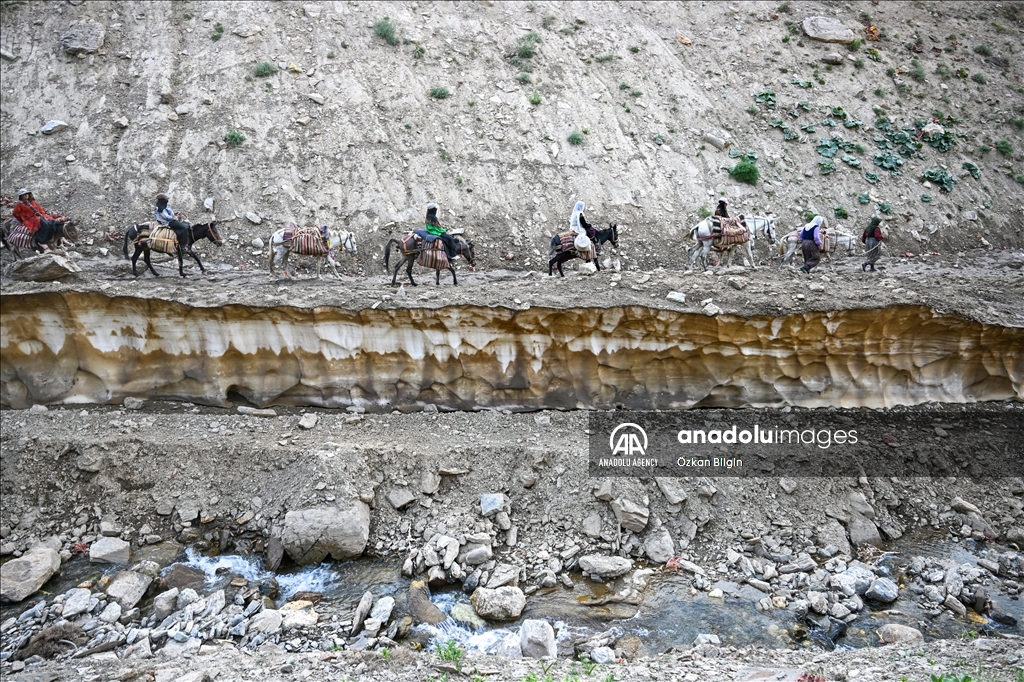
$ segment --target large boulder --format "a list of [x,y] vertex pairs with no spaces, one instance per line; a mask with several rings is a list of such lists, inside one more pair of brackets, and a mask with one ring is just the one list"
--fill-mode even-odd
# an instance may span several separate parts
[[142,599],[154,578],[132,570],[123,570],[116,575],[106,589],[108,597],[117,601],[126,611],[131,609]]
[[585,555],[579,559],[579,568],[585,573],[593,577],[604,579],[616,577],[624,574],[632,569],[632,561],[623,557],[596,555]]
[[854,511],[850,513],[847,526],[851,544],[856,547],[864,545],[872,545],[880,548],[883,544],[877,527],[873,521],[860,513]]
[[502,621],[515,620],[520,616],[526,604],[525,594],[518,587],[504,586],[496,589],[480,588],[476,589],[471,596],[471,601],[476,612],[482,617],[489,620]]
[[520,631],[520,647],[523,657],[538,659],[555,658],[557,654],[557,647],[553,628],[548,622],[541,620],[525,620],[522,625]]
[[649,508],[637,504],[625,498],[617,498],[611,502],[611,507],[620,525],[627,530],[638,533],[644,530],[648,522],[649,516]]
[[281,607],[280,612],[282,616],[282,630],[288,630],[298,628],[307,628],[316,625],[319,619],[319,614],[314,610],[312,601],[298,600],[290,602]]
[[674,554],[674,544],[668,529],[664,527],[656,531],[649,533],[644,540],[644,549],[647,556],[652,562],[659,564],[663,564],[669,561]]
[[847,44],[853,42],[856,37],[853,31],[838,19],[827,17],[815,16],[805,18],[802,23],[802,27],[806,35],[815,40]]
[[322,562],[329,554],[335,560],[359,558],[364,549],[369,535],[369,507],[361,501],[354,501],[348,508],[330,507],[294,511],[286,513],[281,539],[286,552],[298,564],[314,564]]
[[124,564],[128,563],[130,556],[130,543],[115,537],[102,537],[91,545],[89,554],[90,562],[97,563]]
[[58,552],[49,547],[37,547],[30,550],[20,557],[6,562],[0,568],[0,602],[20,602],[37,591],[60,569],[61,561]]
[[920,643],[924,641],[923,634],[918,629],[903,625],[890,623],[882,626],[878,629],[877,633],[882,643],[886,644],[897,643]]
[[882,577],[873,581],[869,588],[865,592],[864,596],[872,600],[883,603],[890,603],[896,601],[899,595],[898,585],[892,580],[888,578]]
[[16,261],[8,268],[6,274],[12,279],[20,281],[33,281],[42,282],[58,280],[82,272],[81,268],[69,258],[53,253],[46,253]]
[[407,611],[413,618],[416,623],[436,624],[444,621],[447,617],[437,606],[432,603],[429,589],[424,581],[417,581],[411,582],[407,602]]
[[76,55],[94,53],[103,45],[105,34],[105,29],[103,25],[93,21],[88,21],[68,29],[61,37],[61,44],[67,54]]

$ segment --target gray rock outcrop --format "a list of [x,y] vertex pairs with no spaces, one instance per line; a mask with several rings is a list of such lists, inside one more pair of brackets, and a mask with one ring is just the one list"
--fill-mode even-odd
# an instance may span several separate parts
[[479,588],[472,593],[471,600],[474,608],[481,617],[489,620],[502,621],[515,620],[520,616],[526,604],[526,598],[523,592],[518,587],[505,586],[495,589]]
[[285,550],[294,562],[302,565],[319,563],[329,555],[336,560],[354,559],[360,556],[365,548],[369,533],[369,507],[361,501],[354,501],[348,508],[334,507],[291,511],[286,514],[281,537]]
[[51,547],[37,547],[27,552],[22,556],[6,562],[0,569],[0,602],[20,602],[38,590],[59,570],[61,563],[59,554]]

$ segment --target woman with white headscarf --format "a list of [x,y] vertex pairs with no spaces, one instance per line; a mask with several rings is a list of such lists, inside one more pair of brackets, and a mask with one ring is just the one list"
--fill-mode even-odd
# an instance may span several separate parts
[[574,207],[570,220],[570,229],[578,235],[575,241],[577,249],[586,249],[590,247],[592,238],[595,233],[594,228],[587,222],[583,213],[586,204],[582,201],[577,201]]
[[821,229],[824,222],[822,216],[815,216],[809,223],[802,228],[800,235],[804,264],[800,269],[804,273],[809,274],[811,270],[819,264],[820,260],[820,250],[823,243],[822,240]]

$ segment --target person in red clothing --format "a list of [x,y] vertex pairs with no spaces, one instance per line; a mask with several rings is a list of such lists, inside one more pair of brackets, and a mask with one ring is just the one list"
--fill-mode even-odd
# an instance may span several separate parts
[[32,193],[28,190],[23,188],[17,192],[18,201],[14,206],[12,213],[26,228],[30,234],[35,235],[41,226],[50,230],[54,230],[62,222],[49,214],[35,201]]

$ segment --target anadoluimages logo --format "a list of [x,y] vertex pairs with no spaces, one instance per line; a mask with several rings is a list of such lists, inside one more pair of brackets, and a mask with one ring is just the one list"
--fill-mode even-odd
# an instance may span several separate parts
[[645,456],[648,445],[648,439],[645,430],[636,423],[622,423],[612,430],[609,442],[612,456],[620,455],[628,457],[635,456]]

